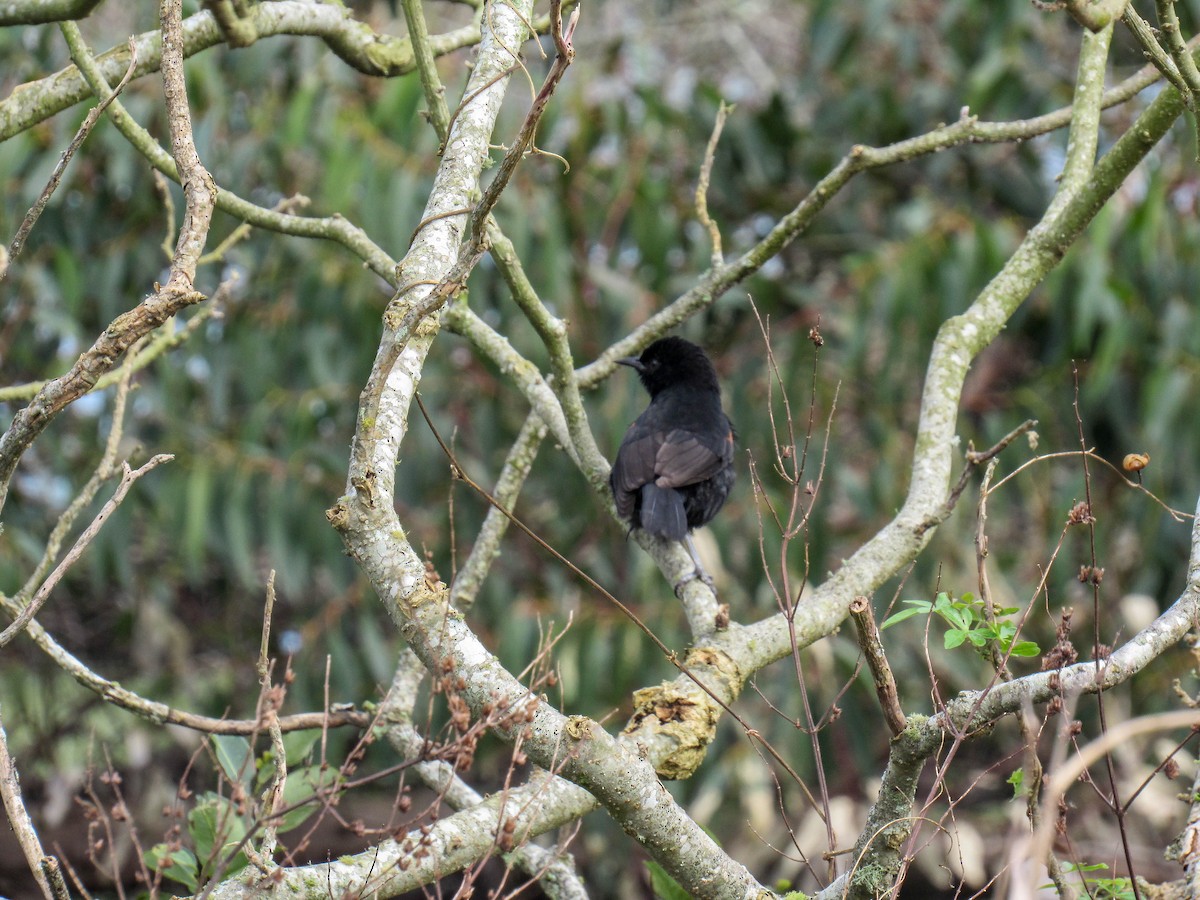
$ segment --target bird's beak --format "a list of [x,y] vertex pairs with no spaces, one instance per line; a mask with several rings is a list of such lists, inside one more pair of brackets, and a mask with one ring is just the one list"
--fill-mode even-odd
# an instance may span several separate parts
[[641,373],[645,368],[642,362],[637,357],[622,357],[615,360],[616,363],[630,367]]

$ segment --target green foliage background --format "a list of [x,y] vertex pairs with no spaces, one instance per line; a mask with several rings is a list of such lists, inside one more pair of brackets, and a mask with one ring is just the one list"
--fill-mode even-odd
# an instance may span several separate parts
[[[1067,19],[1015,3],[681,3],[663,2],[585,8],[572,67],[541,130],[540,147],[567,159],[529,158],[497,211],[541,295],[566,318],[580,365],[691,285],[708,266],[708,238],[695,221],[692,191],[719,100],[736,100],[717,157],[708,201],[731,254],[745,249],[855,143],[881,144],[915,135],[969,111],[991,121],[1034,116],[1068,103],[1077,30]],[[341,492],[357,397],[373,359],[387,288],[338,247],[256,232],[200,278],[207,293],[232,269],[241,281],[223,316],[138,376],[125,447],[134,458],[169,451],[177,460],[143,480],[39,618],[65,645],[106,675],[172,704],[208,714],[251,715],[265,572],[278,571],[275,634],[297,644],[289,710],[320,709],[327,656],[333,701],[370,701],[387,685],[401,643],[322,514]],[[743,448],[769,473],[768,367],[749,297],[771,321],[772,345],[801,426],[815,397],[817,446],[830,449],[806,551],[788,558],[793,578],[820,580],[889,518],[903,497],[924,364],[935,331],[990,279],[1047,202],[1066,136],[1059,133],[1021,145],[967,147],[858,178],[780,258],[680,330],[713,351]],[[979,363],[964,400],[960,436],[985,448],[1026,418],[1038,418],[1041,451],[1078,450],[1074,366],[1084,443],[1114,462],[1134,449],[1152,454],[1144,484],[1170,505],[1190,511],[1197,491],[1200,234],[1194,139],[1182,128],[1120,194]],[[213,49],[187,62],[200,153],[220,184],[265,206],[299,191],[315,214],[343,213],[398,258],[416,227],[437,158],[415,76],[383,81],[355,75],[311,38],[272,38],[242,50]],[[4,288],[5,384],[58,375],[110,320],[136,303],[163,268],[164,210],[146,165],[106,123],[88,141]],[[518,671],[534,655],[544,623],[573,624],[556,650],[564,710],[623,719],[633,691],[673,671],[633,626],[532,543],[512,533],[472,616],[484,640]],[[74,778],[102,744],[119,768],[153,756],[168,792],[193,743],[104,707],[22,642],[0,659],[0,702],[27,779]],[[685,622],[661,579],[559,450],[544,446],[516,512],[546,539],[638,610],[670,647],[686,645]],[[1092,464],[1100,565],[1106,567],[1100,640],[1130,634],[1121,598],[1141,592],[1164,606],[1182,588],[1189,527]],[[0,591],[16,591],[60,510],[100,456],[112,391],[66,412],[25,457],[0,537]],[[468,473],[490,484],[525,414],[524,399],[456,335],[441,335],[422,380],[422,396]],[[1085,495],[1081,465],[1074,460],[1036,465],[995,498],[990,510],[993,587],[1009,606],[1029,603],[1071,505]],[[832,792],[861,799],[885,752],[867,680],[835,696],[852,675],[858,650],[846,634],[804,654],[812,707],[842,706],[842,719],[822,733]],[[415,416],[398,487],[402,521],[448,581],[487,510],[451,478],[446,460]],[[727,726],[701,772],[677,791],[710,811],[708,824],[747,861],[778,859],[744,830],[775,803],[746,742]],[[736,620],[751,621],[774,610],[761,559],[777,560],[778,534],[761,536],[745,458],[738,490],[711,530],[726,570],[719,584]],[[11,235],[86,111],[79,107],[0,145],[0,234]],[[898,590],[908,599],[975,590],[972,492]],[[1092,646],[1091,599],[1074,577],[1090,557],[1085,534],[1070,532],[1026,636],[1049,645],[1059,607],[1073,604],[1082,655]],[[486,259],[469,284],[469,304],[539,365],[547,359]],[[5,88],[65,64],[65,47],[52,27],[0,32]],[[645,400],[633,379],[621,372],[587,399],[599,445],[610,453]],[[906,710],[929,708],[922,630],[910,622],[889,632]],[[749,691],[744,709],[808,778],[815,772],[808,740]],[[97,49],[155,25],[149,11],[106,6],[83,29]],[[929,641],[944,695],[981,682],[982,662]],[[131,85],[124,102],[157,135],[165,131],[155,78]],[[792,667],[783,665],[761,692],[790,717],[802,715]],[[1128,700],[1142,710],[1165,702],[1166,665]],[[512,134],[528,102],[517,77],[499,134]],[[1118,40],[1110,81],[1129,75],[1143,60]],[[451,97],[465,79],[464,53],[441,61]],[[357,4],[359,15],[401,33],[384,5]],[[597,874],[619,863],[591,843],[582,850]],[[1032,455],[1020,444],[1003,455],[1002,474]],[[817,354],[807,335],[818,322],[826,344]],[[218,212],[214,240],[238,225]],[[766,476],[770,496],[783,503],[785,486]],[[526,54],[534,81],[543,62]]]

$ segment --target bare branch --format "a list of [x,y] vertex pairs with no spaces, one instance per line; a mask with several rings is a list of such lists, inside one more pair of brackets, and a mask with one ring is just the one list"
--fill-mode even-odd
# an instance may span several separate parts
[[711,268],[715,270],[721,267],[724,262],[720,229],[710,216],[707,204],[707,194],[717,146],[728,115],[735,108],[723,101],[719,105],[717,114],[705,152],[694,197],[698,220],[707,230],[711,243]]
[[2,721],[0,721],[0,793],[8,819],[36,882],[47,900],[69,900],[70,896],[56,859],[46,856],[21,794],[18,773],[8,749],[8,742]]
[[175,458],[169,454],[161,454],[153,457],[137,470],[131,470],[127,463],[123,464],[124,474],[113,497],[107,502],[60,563],[37,591],[32,600],[21,612],[13,622],[0,633],[0,648],[4,647],[26,628],[44,604],[55,586],[78,559],[125,497],[134,482],[162,463]]
[[137,48],[131,39],[130,46],[130,63],[123,77],[110,94],[101,100],[88,114],[64,152],[37,200],[24,218],[9,246],[7,260],[0,267],[0,283],[4,280],[11,265],[21,253],[26,239],[60,183],[66,168],[75,153],[86,139],[104,111],[129,82],[137,64]]

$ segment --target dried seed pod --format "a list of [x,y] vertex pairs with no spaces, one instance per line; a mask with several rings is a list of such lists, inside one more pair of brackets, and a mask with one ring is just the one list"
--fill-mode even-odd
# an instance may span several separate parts
[[1122,463],[1124,470],[1128,472],[1139,472],[1148,466],[1150,461],[1150,454],[1140,453],[1130,453],[1125,456]]

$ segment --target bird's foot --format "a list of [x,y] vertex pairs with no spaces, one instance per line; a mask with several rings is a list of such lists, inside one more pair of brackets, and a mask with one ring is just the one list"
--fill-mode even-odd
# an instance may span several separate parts
[[685,546],[688,551],[694,566],[693,571],[683,577],[675,584],[674,591],[677,598],[682,600],[682,590],[690,582],[698,579],[706,585],[716,598],[716,589],[714,581],[704,568],[693,540],[691,534],[687,534],[684,539]]
[[677,598],[681,600],[684,587],[692,581],[699,580],[707,586],[714,596],[716,596],[716,590],[715,583],[712,578],[701,568],[698,566],[689,573],[683,576],[674,586],[674,592]]

